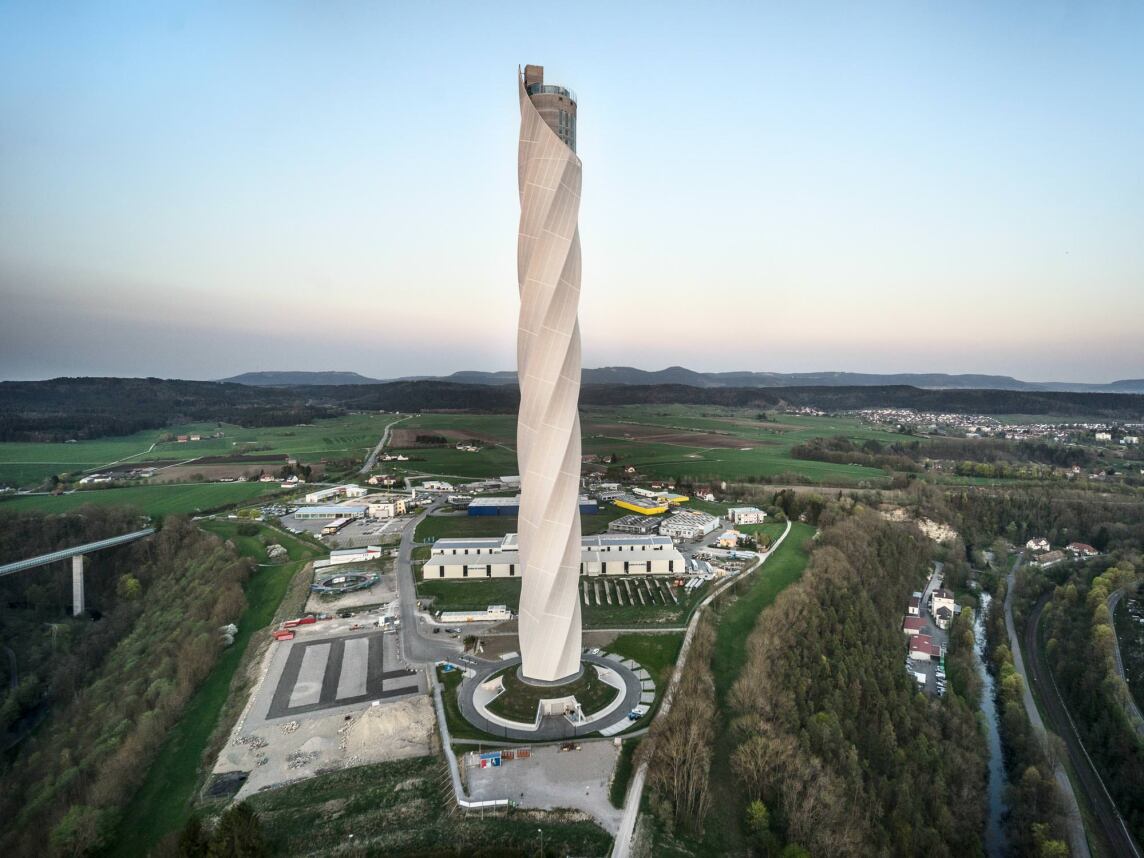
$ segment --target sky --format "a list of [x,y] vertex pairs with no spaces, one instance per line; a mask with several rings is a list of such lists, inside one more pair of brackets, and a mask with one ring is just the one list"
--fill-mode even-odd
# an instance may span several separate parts
[[703,371],[988,372],[1034,380],[1099,381],[1144,377],[1144,8],[1139,2],[577,3],[552,6],[459,2],[0,2],[0,379],[111,375],[212,379],[255,370],[352,370],[377,378],[515,367],[518,65],[534,63],[579,95],[578,151],[583,161],[581,325],[585,366],[687,367]]

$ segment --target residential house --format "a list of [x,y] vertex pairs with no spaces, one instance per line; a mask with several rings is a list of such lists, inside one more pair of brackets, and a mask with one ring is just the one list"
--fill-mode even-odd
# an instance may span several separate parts
[[919,634],[925,629],[925,620],[920,617],[908,616],[903,619],[902,630],[905,634],[911,636]]
[[940,587],[931,594],[930,605],[930,610],[939,628],[947,630],[953,618],[955,602],[953,592]]
[[1026,548],[1031,551],[1038,552],[1048,551],[1050,547],[1049,541],[1045,538],[1041,537],[1034,537],[1026,542]]
[[1071,553],[1079,557],[1089,557],[1096,556],[1100,553],[1096,548],[1088,544],[1077,542],[1072,542],[1067,546],[1067,550]]

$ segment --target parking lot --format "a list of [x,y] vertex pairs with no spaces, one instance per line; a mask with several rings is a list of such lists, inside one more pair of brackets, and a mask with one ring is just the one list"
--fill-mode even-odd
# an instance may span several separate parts
[[281,525],[290,530],[305,532],[320,538],[330,548],[345,548],[399,541],[402,530],[410,520],[409,516],[386,519],[361,518],[352,521],[334,535],[322,536],[322,529],[331,523],[327,520],[297,520],[292,512],[280,517]]
[[[928,603],[930,594],[941,585],[942,578],[941,565],[937,564],[923,592],[920,617],[925,622],[920,634],[929,635],[933,641],[944,649],[948,646],[948,632],[939,628],[929,610]],[[929,695],[944,695],[946,677],[939,660],[910,659],[907,649],[906,668],[912,674],[923,673],[926,677],[925,685],[920,687]]]

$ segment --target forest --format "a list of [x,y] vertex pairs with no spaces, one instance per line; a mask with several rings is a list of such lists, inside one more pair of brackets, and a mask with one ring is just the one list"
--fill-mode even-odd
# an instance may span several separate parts
[[907,598],[923,579],[932,553],[928,542],[913,528],[892,524],[867,511],[846,515],[833,506],[822,512],[822,530],[803,579],[780,596],[749,637],[747,666],[731,692],[736,746],[731,764],[756,816],[766,815],[768,834],[777,842],[796,842],[816,855],[962,855],[980,853],[984,817],[985,745],[976,720],[976,702],[954,693],[937,700],[918,693],[902,668],[901,617]]
[[1063,585],[1056,587],[1042,617],[1042,631],[1048,661],[1090,756],[1094,761],[1111,796],[1137,840],[1144,840],[1144,744],[1136,733],[1124,709],[1130,691],[1115,669],[1113,650],[1115,633],[1107,603],[1114,590],[1138,586],[1142,579],[1139,572],[1141,556],[1124,554],[1111,566],[1107,557],[1078,567]]
[[[515,385],[477,385],[440,381],[403,381],[369,384],[268,387],[219,382],[113,378],[60,378],[47,381],[0,382],[0,441],[57,441],[119,435],[191,421],[219,421],[248,426],[287,425],[359,409],[398,411],[447,410],[511,413],[518,408],[519,392]],[[582,407],[673,403],[751,407],[807,406],[836,411],[883,407],[984,414],[1032,414],[1138,420],[1144,418],[1144,396],[1131,394],[966,390],[930,390],[901,385],[877,387],[845,387],[705,388],[676,384],[641,385],[591,384],[582,386],[580,401]]]
[[1037,440],[971,439],[932,437],[928,439],[885,444],[873,439],[858,443],[844,436],[827,438],[815,438],[791,448],[791,455],[795,458],[846,464],[851,463],[908,472],[918,472],[930,461],[955,461],[972,473],[976,468],[988,467],[988,476],[1005,476],[1020,472],[1020,467],[1032,464],[1052,467],[1092,466],[1099,460],[1091,448],[1051,443]]
[[1053,765],[1035,733],[1024,708],[1022,679],[1018,673],[1008,642],[1003,609],[1006,584],[1003,578],[994,594],[994,609],[986,617],[989,669],[996,679],[996,701],[1008,787],[1006,797],[1007,816],[1005,827],[1008,846],[1013,854],[1038,856],[1065,855],[1067,850],[1061,851],[1067,839],[1061,799],[1054,777]]
[[[29,583],[27,572],[5,578],[0,613],[0,636],[15,649],[22,679],[15,705],[7,697],[2,708],[11,728],[18,732],[20,719],[34,718],[38,726],[2,758],[0,770],[0,853],[8,855],[86,855],[104,847],[119,823],[121,811],[147,774],[149,764],[188,700],[211,670],[225,645],[219,628],[238,619],[246,604],[242,586],[253,567],[230,547],[184,518],[168,517],[156,536],[110,552],[89,564],[86,577],[96,612],[73,620],[65,611],[70,572],[50,569]],[[125,525],[119,512],[89,509],[85,515],[42,517],[30,515],[0,517],[0,545],[5,556],[12,556],[12,545],[43,550],[98,538]]]

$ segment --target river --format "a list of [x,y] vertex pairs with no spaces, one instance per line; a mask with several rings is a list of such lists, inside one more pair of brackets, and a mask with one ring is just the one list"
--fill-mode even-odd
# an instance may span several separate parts
[[992,600],[988,593],[982,593],[980,610],[976,613],[974,628],[975,642],[975,660],[978,673],[982,681],[982,688],[980,705],[986,725],[987,748],[989,753],[988,772],[988,815],[985,840],[986,852],[990,858],[1000,858],[1004,853],[1004,839],[1001,826],[1001,820],[1006,808],[1004,802],[1005,778],[1000,737],[998,727],[994,677],[985,666],[985,618]]

